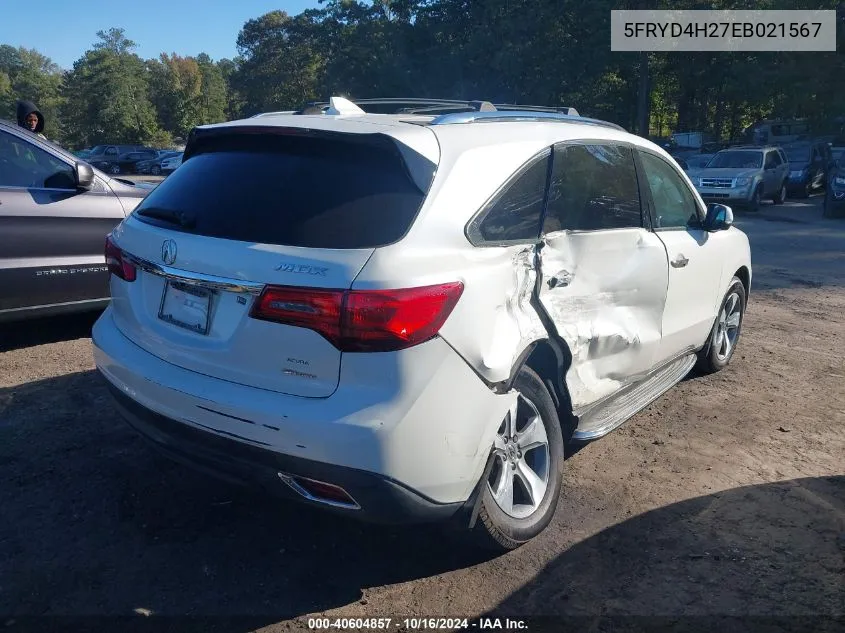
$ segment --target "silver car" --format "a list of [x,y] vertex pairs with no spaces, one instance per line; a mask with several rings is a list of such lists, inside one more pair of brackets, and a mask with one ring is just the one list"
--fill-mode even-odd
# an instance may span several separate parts
[[786,199],[786,184],[789,173],[789,164],[783,149],[775,146],[740,146],[718,151],[703,169],[689,169],[689,176],[700,194],[705,201],[746,207],[757,211],[763,199],[770,199],[776,204],[780,204]]

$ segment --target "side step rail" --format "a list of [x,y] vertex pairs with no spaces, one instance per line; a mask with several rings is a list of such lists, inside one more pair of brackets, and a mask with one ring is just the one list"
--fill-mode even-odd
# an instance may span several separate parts
[[646,407],[683,379],[695,365],[696,355],[691,353],[667,364],[643,380],[636,382],[621,390],[605,401],[595,405],[579,416],[578,426],[572,437],[572,441],[583,442],[597,439],[613,431],[634,415]]

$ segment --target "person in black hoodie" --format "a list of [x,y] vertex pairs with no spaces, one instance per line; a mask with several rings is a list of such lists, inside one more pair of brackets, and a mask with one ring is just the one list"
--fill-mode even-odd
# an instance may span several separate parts
[[43,114],[38,109],[33,102],[20,100],[17,104],[17,119],[18,125],[38,135],[42,138],[46,138],[43,133],[45,121]]

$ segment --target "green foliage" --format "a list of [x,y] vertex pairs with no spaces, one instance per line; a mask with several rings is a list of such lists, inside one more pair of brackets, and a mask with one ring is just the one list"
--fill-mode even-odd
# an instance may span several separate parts
[[19,98],[35,102],[45,117],[45,135],[49,138],[56,138],[60,135],[59,112],[62,102],[60,91],[62,77],[60,69],[48,58],[34,50],[23,48],[16,48],[6,45],[0,45],[0,117],[16,121],[16,103]]
[[[650,133],[665,135],[672,131],[703,130],[725,138],[736,137],[750,124],[762,117],[806,117],[818,124],[845,113],[845,94],[834,80],[845,72],[845,55],[827,53],[612,53],[607,40],[612,8],[836,8],[840,0],[671,0],[595,0],[587,4],[580,0],[321,0],[321,6],[294,16],[277,10],[247,21],[237,37],[237,58],[215,61],[203,53],[193,58],[164,53],[157,59],[142,61],[121,28],[97,32],[97,41],[66,73],[35,51],[0,45],[0,116],[13,118],[15,99],[33,99],[47,116],[47,136],[78,147],[107,141],[163,144],[184,139],[194,126],[247,116],[262,111],[299,108],[304,102],[337,94],[360,98],[379,96],[440,97],[573,106],[583,114],[605,118],[636,130],[638,120],[650,120]],[[845,29],[837,29],[842,46]]]
[[89,146],[101,143],[150,143],[161,134],[154,109],[149,99],[149,80],[145,63],[133,51],[135,44],[124,36],[122,29],[111,29],[107,32],[98,32],[99,42],[80,59],[66,76],[63,91],[67,103],[61,113],[66,126],[65,140],[72,146]]

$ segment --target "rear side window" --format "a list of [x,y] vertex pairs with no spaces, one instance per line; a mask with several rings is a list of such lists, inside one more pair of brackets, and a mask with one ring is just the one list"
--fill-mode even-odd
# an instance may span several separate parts
[[632,150],[627,147],[609,144],[579,145],[556,146],[554,153],[554,160],[544,232],[549,233],[561,230],[597,230],[642,227],[642,217],[639,191]]
[[373,248],[399,241],[409,229],[425,197],[412,180],[397,149],[389,139],[372,136],[367,141],[246,134],[204,142],[214,145],[188,159],[141,203],[135,213],[139,219],[172,229],[210,237],[279,245],[319,248]]
[[469,238],[474,243],[484,242],[493,243],[535,241],[539,238],[540,224],[547,184],[550,155],[548,151],[544,156],[535,159],[519,172],[510,184],[492,202],[487,210],[482,213],[478,220],[471,224],[468,231]]

